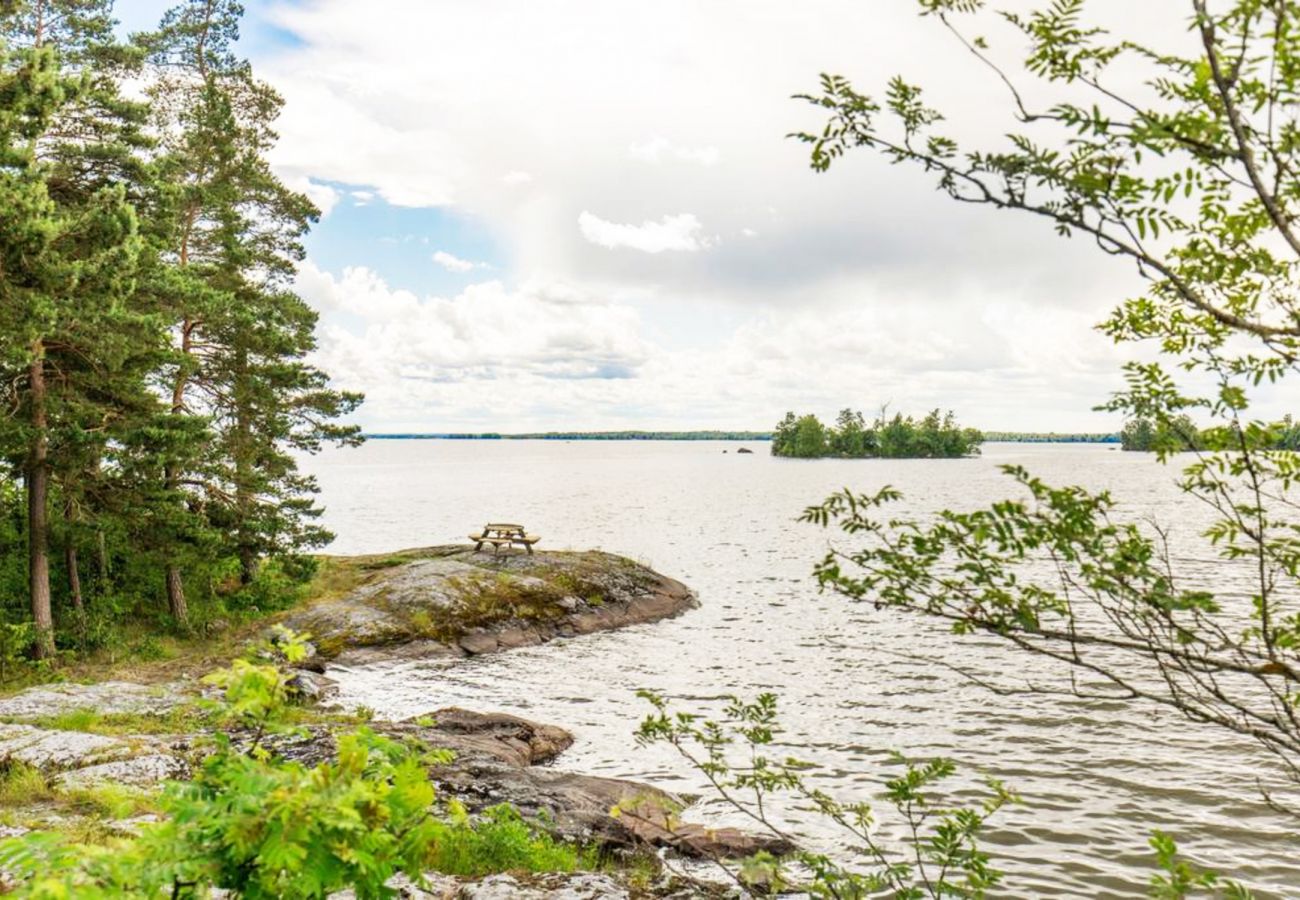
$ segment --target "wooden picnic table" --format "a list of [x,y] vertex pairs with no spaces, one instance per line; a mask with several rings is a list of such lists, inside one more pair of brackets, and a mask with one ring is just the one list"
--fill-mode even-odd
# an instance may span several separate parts
[[494,552],[498,552],[502,546],[523,546],[529,554],[533,554],[533,545],[540,540],[539,536],[527,533],[523,525],[511,523],[487,523],[480,533],[468,535],[470,539],[475,541],[475,552],[480,551],[484,544],[493,544]]

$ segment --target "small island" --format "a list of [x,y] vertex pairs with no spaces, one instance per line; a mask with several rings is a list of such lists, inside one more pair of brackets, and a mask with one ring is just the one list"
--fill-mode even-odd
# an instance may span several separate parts
[[362,557],[324,557],[308,592],[311,599],[287,612],[279,621],[294,632],[309,634],[320,658],[355,663],[394,657],[470,656],[674,617],[698,605],[695,594],[680,582],[623,557],[599,551],[476,552],[472,546],[446,545]]
[[945,414],[936,408],[919,420],[897,413],[890,419],[883,410],[869,425],[861,412],[846,408],[839,413],[834,426],[826,426],[813,414],[798,416],[790,411],[776,427],[771,442],[771,455],[792,458],[960,458],[979,454],[984,437],[977,429],[959,427],[951,410]]

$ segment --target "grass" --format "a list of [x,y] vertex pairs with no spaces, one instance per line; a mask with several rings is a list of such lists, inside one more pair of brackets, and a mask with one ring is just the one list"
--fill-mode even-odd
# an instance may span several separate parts
[[21,808],[52,800],[54,796],[54,792],[45,776],[40,770],[21,761],[12,758],[0,763],[0,807],[9,808]]
[[152,734],[179,734],[201,730],[210,724],[210,716],[196,703],[182,703],[162,713],[102,713],[92,708],[72,709],[53,715],[21,720],[40,728],[90,733],[110,736]]
[[19,810],[41,807],[75,816],[86,816],[102,819],[121,819],[157,811],[155,794],[141,789],[110,783],[104,783],[64,789],[53,785],[44,773],[37,768],[18,760],[10,759],[0,765],[0,809]]
[[158,634],[155,626],[144,622],[122,621],[110,646],[87,652],[62,654],[55,662],[21,666],[15,669],[13,677],[0,684],[0,696],[6,696],[36,685],[56,682],[89,684],[112,680],[120,680],[143,684],[161,684],[184,679],[196,679],[238,657],[253,637],[266,626],[267,618],[246,621],[217,635],[186,634]]
[[129,818],[158,811],[157,794],[136,788],[110,783],[103,783],[79,788],[55,791],[62,805],[79,814],[109,820]]
[[470,821],[459,808],[453,808],[448,818],[440,822],[431,855],[430,869],[445,874],[466,877],[478,877],[506,871],[547,872],[570,872],[597,868],[598,856],[595,850],[561,842],[530,824],[512,807],[502,805],[489,808],[478,818]]
[[[0,697],[37,684],[62,681],[88,683],[117,679],[149,685],[198,677],[230,663],[258,632],[293,610],[341,599],[359,586],[404,563],[464,552],[464,546],[437,546],[362,556],[319,556],[313,580],[297,591],[300,598],[292,608],[242,615],[230,613],[231,625],[213,634],[198,626],[193,633],[160,633],[157,620],[124,618],[115,624],[112,639],[99,649],[61,655],[56,661],[33,665],[17,663],[0,673]],[[554,604],[567,595],[582,598],[590,607],[609,602],[608,589],[600,583],[613,577],[634,587],[653,582],[653,575],[635,564],[604,554],[571,553],[563,565],[541,565],[530,572],[549,583],[546,590],[514,590],[493,585],[494,561],[490,556],[466,561],[479,564],[484,576],[452,618],[464,614],[466,627],[448,626],[433,616],[411,622],[416,635],[443,640],[453,639],[466,630],[513,619],[546,620],[560,616]]]

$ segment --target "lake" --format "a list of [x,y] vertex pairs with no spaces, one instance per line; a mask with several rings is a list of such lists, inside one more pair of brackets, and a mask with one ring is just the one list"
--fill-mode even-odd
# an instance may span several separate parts
[[[1110,897],[1142,895],[1153,868],[1146,837],[1156,827],[1172,832],[1190,856],[1250,882],[1264,896],[1285,896],[1300,879],[1293,822],[1271,811],[1257,798],[1256,778],[1270,779],[1274,764],[1248,741],[1149,707],[1056,697],[997,695],[942,667],[906,655],[944,659],[988,676],[1051,677],[1051,670],[992,639],[955,637],[939,624],[853,604],[818,591],[810,572],[834,535],[795,521],[802,509],[842,486],[869,492],[889,483],[906,493],[898,512],[921,516],[945,507],[968,508],[1016,494],[998,465],[1019,463],[1051,483],[1110,488],[1128,516],[1150,516],[1171,528],[1171,545],[1184,570],[1231,597],[1231,574],[1197,536],[1208,513],[1175,487],[1176,470],[1108,445],[994,443],[969,460],[787,460],[770,458],[767,446],[717,442],[375,440],[358,449],[327,451],[305,464],[321,483],[326,525],[339,535],[328,553],[353,554],[456,542],[487,521],[521,521],[551,549],[604,549],[648,564],[697,590],[702,606],[678,619],[452,663],[407,661],[330,671],[341,680],[343,702],[371,706],[383,717],[404,717],[451,705],[513,713],[572,730],[577,742],[556,764],[575,771],[641,779],[672,790],[704,793],[698,778],[664,748],[638,748],[632,734],[647,708],[634,694],[641,687],[663,691],[680,707],[717,711],[721,694],[778,693],[784,728],[781,749],[818,764],[817,784],[841,800],[871,799],[882,779],[898,774],[888,752],[952,757],[963,770],[962,795],[973,800],[982,774],[1002,778],[1025,802],[998,817],[984,844],[1008,878],[998,896]],[[812,844],[840,851],[836,836],[795,808],[778,811]],[[707,795],[687,818],[735,822]]]

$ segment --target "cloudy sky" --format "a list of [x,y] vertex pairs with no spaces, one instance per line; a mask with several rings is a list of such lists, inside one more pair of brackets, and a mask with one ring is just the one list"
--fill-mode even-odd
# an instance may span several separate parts
[[[1089,410],[1119,386],[1120,353],[1089,327],[1138,282],[1131,269],[1033,223],[945,201],[925,177],[861,152],[822,176],[808,170],[806,148],[784,135],[821,124],[817,113],[789,95],[814,88],[822,70],[848,75],[864,90],[899,72],[924,82],[955,135],[995,140],[1009,123],[1000,86],[934,22],[917,17],[915,0],[473,0],[249,0],[242,50],[287,100],[273,163],[286,179],[315,198],[325,214],[311,237],[298,289],[321,312],[319,361],[340,386],[367,392],[360,420],[370,431],[424,431],[649,428],[769,428],[788,408],[830,416],[842,406],[921,411],[938,405],[985,429],[1111,430],[1115,420]],[[125,0],[118,9],[126,29],[148,28],[167,2]],[[1130,2],[1129,19],[1149,15]]]

